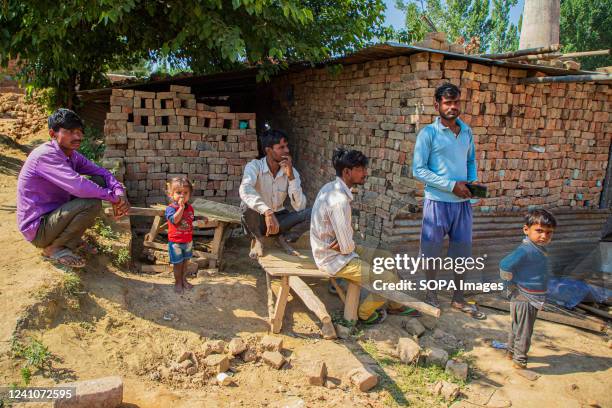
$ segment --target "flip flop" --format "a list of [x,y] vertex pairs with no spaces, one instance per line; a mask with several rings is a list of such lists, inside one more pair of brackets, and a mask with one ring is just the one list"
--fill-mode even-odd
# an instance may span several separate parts
[[414,317],[420,317],[423,315],[419,311],[413,308],[407,307],[403,307],[405,308],[397,309],[390,309],[388,310],[388,314],[392,315],[396,315]]
[[452,302],[451,307],[464,313],[469,314],[473,318],[477,320],[486,320],[486,315],[482,312],[478,310],[477,306],[473,304],[465,303]]
[[[79,269],[85,267],[86,263],[82,258],[73,253],[69,248],[65,248],[56,252],[50,256],[43,256],[44,260],[60,266]],[[66,259],[73,259],[74,262],[67,261]]]
[[368,319],[364,320],[362,320],[362,323],[366,325],[372,325],[381,323],[385,321],[387,317],[387,311],[384,309],[378,309],[372,313]]

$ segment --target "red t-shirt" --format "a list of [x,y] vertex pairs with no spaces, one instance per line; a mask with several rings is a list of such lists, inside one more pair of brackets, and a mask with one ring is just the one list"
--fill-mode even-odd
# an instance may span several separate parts
[[165,215],[168,222],[168,239],[170,242],[181,243],[190,243],[193,239],[193,228],[194,212],[193,208],[190,204],[186,204],[181,220],[177,225],[172,222],[172,219],[179,208],[178,204],[172,202],[166,209]]

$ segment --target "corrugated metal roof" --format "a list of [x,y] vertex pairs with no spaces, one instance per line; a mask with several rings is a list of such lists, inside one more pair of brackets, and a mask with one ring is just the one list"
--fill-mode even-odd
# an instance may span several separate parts
[[[572,70],[561,68],[496,60],[469,55],[420,47],[392,42],[388,42],[367,47],[345,56],[334,58],[315,64],[300,62],[291,64],[287,70],[281,71],[280,75],[292,72],[299,72],[313,67],[320,67],[333,64],[351,65],[380,59],[407,56],[421,52],[427,52],[441,54],[450,59],[464,60],[490,66],[495,66],[539,72],[549,75],[590,74],[597,73],[592,71]],[[126,84],[113,87],[120,89],[127,89],[161,91],[166,90],[168,85],[172,84],[190,86],[202,89],[209,95],[217,95],[240,92],[251,91],[255,89],[257,85],[256,80],[257,68],[247,68],[240,70],[204,75],[187,76],[183,74],[167,79]],[[77,93],[83,101],[88,101],[109,95],[113,88],[78,91]]]

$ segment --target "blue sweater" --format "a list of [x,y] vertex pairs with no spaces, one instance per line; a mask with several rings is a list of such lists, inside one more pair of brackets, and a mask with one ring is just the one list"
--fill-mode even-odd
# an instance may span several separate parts
[[453,131],[443,125],[438,117],[433,123],[423,128],[418,134],[413,155],[413,177],[425,184],[425,198],[432,200],[446,202],[461,202],[470,200],[461,198],[452,193],[456,181],[467,181],[472,182],[477,180],[477,170],[474,138],[470,127],[458,118],[457,123],[460,127],[460,133],[456,136]]
[[500,265],[500,274],[503,279],[518,285],[522,289],[531,293],[536,293],[545,294],[547,290],[547,285],[549,277],[549,264],[546,250],[541,246],[535,244],[526,237],[516,249],[501,260]]

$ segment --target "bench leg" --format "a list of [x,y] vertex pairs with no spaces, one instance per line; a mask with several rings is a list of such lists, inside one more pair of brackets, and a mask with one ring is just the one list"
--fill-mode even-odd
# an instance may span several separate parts
[[344,319],[348,321],[357,321],[358,317],[358,309],[360,297],[360,286],[348,280],[348,287],[346,293],[346,298],[344,312]]
[[278,333],[281,331],[282,325],[285,309],[288,299],[289,291],[290,289],[288,276],[283,276],[281,282],[281,286],[276,302],[273,318],[271,322],[271,329],[273,333]]
[[330,278],[330,281],[337,293],[343,303],[346,303],[346,294],[345,294],[343,289],[339,286],[335,278]]
[[270,275],[266,272],[265,274],[266,278],[267,300],[268,313],[269,317],[269,322],[271,326],[274,316],[274,295],[271,284],[271,279]]
[[159,231],[161,222],[161,217],[159,216],[155,216],[149,233],[145,235],[145,241],[148,241],[153,242],[155,239]]

